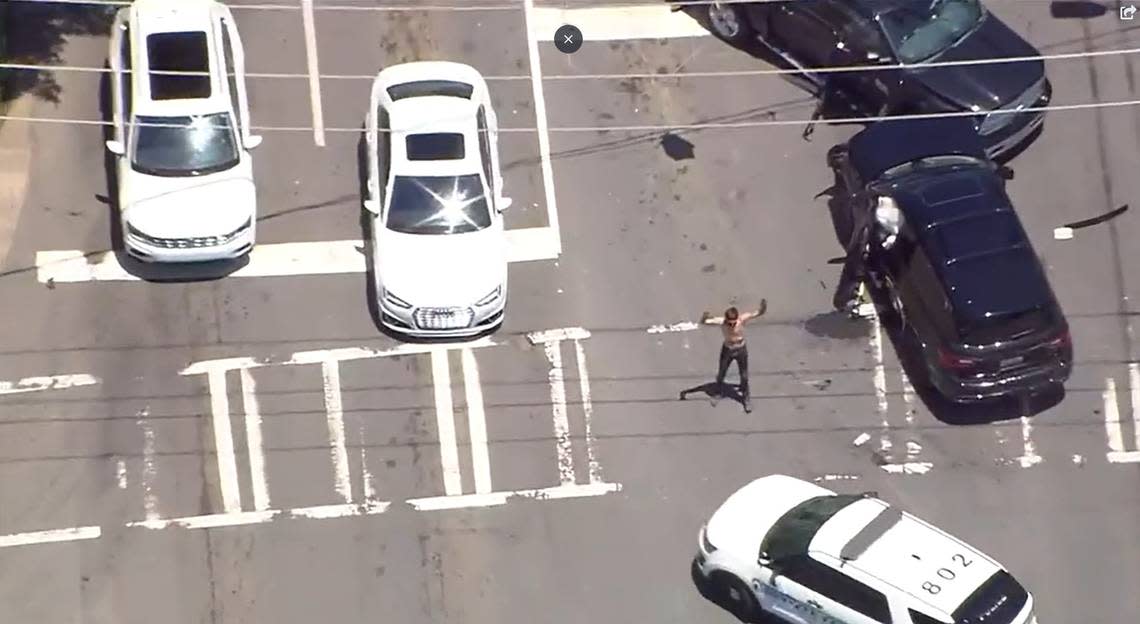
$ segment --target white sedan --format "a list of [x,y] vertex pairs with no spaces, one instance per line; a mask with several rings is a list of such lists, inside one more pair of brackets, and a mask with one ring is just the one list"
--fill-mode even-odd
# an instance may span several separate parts
[[501,213],[512,201],[504,196],[497,144],[498,127],[485,81],[473,67],[453,62],[416,62],[392,66],[379,72],[372,85],[368,117],[366,122],[368,181],[364,206],[370,212],[376,294],[382,325],[399,334],[420,337],[470,337],[498,328],[503,321],[507,291],[507,246]]
[[1036,624],[1033,596],[1000,564],[960,540],[878,499],[873,493],[839,494],[811,483],[781,474],[759,478],[734,493],[717,509],[699,535],[696,569],[726,604],[745,620],[762,610],[793,624]]
[[256,193],[249,151],[261,143],[261,137],[251,133],[242,43],[229,8],[212,0],[139,0],[118,11],[110,40],[109,59],[112,76],[113,137],[105,145],[116,158],[118,200],[126,249],[130,255],[145,262],[189,262],[233,259],[249,253],[254,245],[256,221]]

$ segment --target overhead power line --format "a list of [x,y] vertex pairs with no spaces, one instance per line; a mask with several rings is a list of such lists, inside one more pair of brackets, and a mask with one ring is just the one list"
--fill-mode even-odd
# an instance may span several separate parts
[[[667,132],[804,125],[811,123],[826,125],[859,124],[883,121],[897,121],[909,119],[931,119],[961,117],[976,117],[985,113],[969,111],[952,111],[888,116],[847,117],[827,119],[763,120],[728,122],[700,122],[688,123],[600,126],[548,127],[550,133],[613,132]],[[1121,100],[1119,101],[1097,102],[1024,108],[1020,110],[996,110],[989,113],[999,115],[1015,115],[1042,112],[1059,112],[1130,107],[1140,105],[1140,100]],[[103,120],[17,116],[0,116],[0,120],[37,123],[100,126],[110,126],[112,122]],[[252,126],[251,130],[259,132],[312,132],[313,126]],[[360,133],[363,129],[357,127],[324,127],[325,132],[346,133]],[[540,131],[535,127],[499,128],[502,133],[534,133]],[[185,127],[180,124],[148,123],[133,126],[170,127]]]
[[[798,69],[777,68],[715,71],[658,72],[544,75],[543,80],[593,80],[652,79],[712,78],[775,75],[798,75],[807,72],[817,74],[852,73],[898,69],[971,66],[1082,59],[1140,53],[1140,48],[1115,49],[1014,57],[1001,57],[924,63],[920,66],[900,64],[884,65],[852,65]],[[108,73],[114,70],[105,67],[27,63],[0,63],[0,69],[32,71],[64,71],[94,73]],[[308,73],[280,73],[246,72],[246,78],[265,79],[309,79]],[[337,80],[372,80],[376,74],[321,74],[320,79]],[[532,76],[526,75],[484,76],[489,81],[531,80]],[[209,75],[206,71],[150,71],[156,75]],[[132,70],[121,70],[126,74]]]

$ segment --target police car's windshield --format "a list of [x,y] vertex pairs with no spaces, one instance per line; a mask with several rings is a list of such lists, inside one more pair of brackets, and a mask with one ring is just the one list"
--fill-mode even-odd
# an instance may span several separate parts
[[150,175],[170,177],[200,175],[219,172],[236,166],[239,161],[237,136],[227,112],[209,115],[170,117],[139,116],[134,120],[134,151],[132,165],[135,170]]
[[880,22],[888,40],[900,63],[918,63],[928,60],[954,45],[972,30],[985,14],[978,0],[931,0],[926,2],[909,2],[883,15]]
[[897,165],[886,170],[880,177],[884,179],[897,177],[920,170],[959,165],[985,166],[985,162],[975,157],[962,155],[941,155],[939,156],[925,157]]
[[811,541],[819,529],[834,515],[851,504],[864,498],[860,495],[825,495],[811,498],[788,511],[774,524],[762,541],[760,555],[775,561],[799,554],[806,553]]
[[386,222],[387,229],[408,234],[455,234],[479,231],[491,226],[491,215],[479,174],[457,176],[396,176],[393,182],[389,212]]

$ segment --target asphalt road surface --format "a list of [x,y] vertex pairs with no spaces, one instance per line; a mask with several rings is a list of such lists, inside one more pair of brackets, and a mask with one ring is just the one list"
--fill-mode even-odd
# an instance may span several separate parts
[[[756,476],[785,472],[841,490],[870,490],[974,544],[1007,565],[1037,596],[1042,623],[1120,624],[1140,614],[1139,451],[1140,373],[1131,325],[1137,306],[1138,225],[1132,213],[1055,241],[1052,229],[1137,200],[1140,110],[1130,107],[1050,113],[1041,138],[1013,161],[1012,195],[1072,324],[1078,365],[1065,397],[1046,405],[997,405],[967,412],[929,403],[909,389],[890,340],[873,325],[829,315],[839,251],[823,191],[833,183],[823,157],[855,128],[820,125],[809,143],[798,124],[690,131],[663,142],[660,131],[566,131],[570,128],[808,119],[814,106],[806,93],[780,76],[654,77],[650,75],[769,68],[764,62],[707,36],[684,14],[559,13],[507,0],[481,10],[350,10],[317,1],[308,43],[303,10],[235,8],[248,58],[251,85],[254,124],[272,127],[254,157],[260,195],[259,243],[298,262],[174,282],[140,281],[118,267],[100,127],[42,122],[22,127],[30,165],[20,200],[3,207],[0,325],[0,621],[13,623],[384,622],[731,622],[735,619],[700,596],[688,575],[698,528],[724,496]],[[488,76],[502,128],[509,228],[536,234],[518,243],[507,322],[499,334],[467,346],[402,345],[378,331],[369,309],[361,240],[357,146],[371,75],[388,64],[423,59],[461,59]],[[753,414],[728,401],[677,400],[678,391],[712,381],[719,335],[683,324],[731,303],[752,307],[765,296],[769,315],[751,327]],[[990,7],[1047,54],[1140,47],[1140,36],[1112,13],[1086,19],[1054,19],[1048,2],[991,1]],[[1057,105],[1138,99],[1135,55],[1048,60]],[[58,93],[42,89],[19,100],[31,116],[101,120],[99,73],[57,71]],[[106,58],[106,37],[93,28],[55,42],[53,63],[99,68]],[[586,42],[573,56],[557,52],[550,39],[562,21],[577,24]],[[312,104],[311,62],[317,63],[319,114]],[[75,19],[88,9],[69,7],[56,17]]]

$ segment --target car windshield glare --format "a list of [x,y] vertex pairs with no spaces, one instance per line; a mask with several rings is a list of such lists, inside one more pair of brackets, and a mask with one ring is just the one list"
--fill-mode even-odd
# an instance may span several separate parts
[[818,530],[832,517],[842,509],[863,498],[859,495],[840,494],[819,496],[811,498],[793,508],[782,516],[772,527],[763,539],[759,555],[776,562],[789,557],[806,553],[811,542]]
[[942,167],[967,165],[965,166],[984,166],[985,162],[973,156],[961,155],[941,155],[921,158],[894,166],[882,173],[880,177],[884,179],[897,177],[917,171]]
[[901,63],[921,63],[934,57],[955,44],[972,30],[985,14],[978,0],[931,0],[907,3],[883,15],[880,22],[890,45]]
[[230,117],[226,112],[208,115],[171,117],[137,116],[134,125],[134,151],[132,163],[134,170],[151,175],[176,177],[208,174],[232,168],[239,162],[237,139]]
[[424,176],[396,176],[392,184],[390,206],[385,224],[388,229],[407,234],[455,234],[479,231],[491,226],[491,215],[481,179],[477,173],[468,175],[432,177]]

